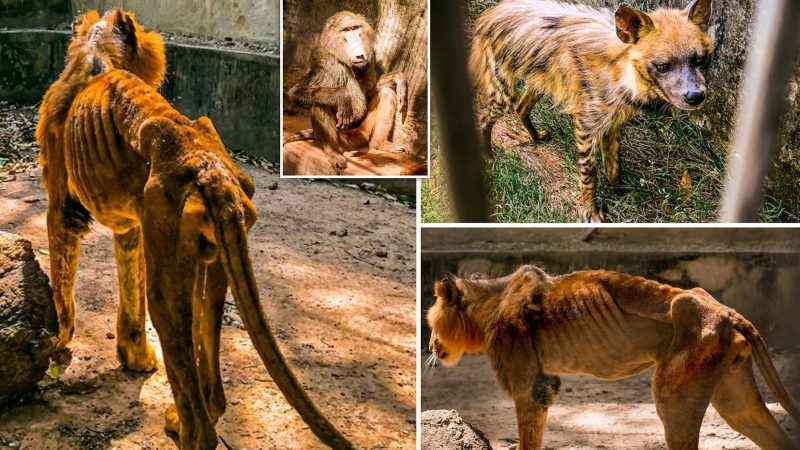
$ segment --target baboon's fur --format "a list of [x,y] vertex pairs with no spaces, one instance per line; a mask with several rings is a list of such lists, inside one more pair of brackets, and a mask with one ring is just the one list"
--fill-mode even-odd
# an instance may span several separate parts
[[[487,157],[491,151],[491,131],[498,118],[513,106],[517,82],[524,81],[525,91],[516,101],[515,110],[533,140],[547,139],[547,132],[536,128],[529,117],[533,107],[542,96],[550,96],[564,112],[574,117],[581,191],[580,218],[585,221],[602,221],[602,215],[594,200],[596,187],[595,146],[600,145],[606,177],[613,185],[619,182],[619,129],[643,105],[660,100],[668,102],[683,109],[694,109],[705,96],[705,81],[703,73],[713,51],[711,40],[703,30],[710,18],[711,0],[695,0],[686,10],[660,9],[648,14],[623,5],[614,13],[610,10],[544,0],[506,0],[486,11],[477,19],[470,59],[470,68],[476,87],[480,125]],[[700,95],[691,104],[685,99],[689,92]]]
[[[317,46],[313,52],[310,70],[289,92],[289,96],[299,105],[309,109],[313,129],[302,131],[286,139],[284,144],[298,140],[314,139],[320,142],[327,157],[337,174],[348,165],[343,153],[365,144],[374,149],[396,152],[404,152],[407,146],[389,141],[394,124],[395,115],[398,110],[402,111],[407,100],[407,85],[404,73],[394,72],[380,75],[374,49],[375,32],[364,16],[344,10],[332,16],[326,21]],[[347,50],[346,33],[357,32],[355,45],[363,47],[365,60],[364,66],[356,66]]]
[[519,450],[541,449],[548,409],[558,392],[560,375],[587,374],[606,380],[620,380],[655,367],[652,392],[658,414],[663,423],[669,450],[697,450],[702,421],[710,402],[730,426],[763,448],[787,450],[798,448],[766,408],[754,379],[753,362],[758,367],[770,390],[794,420],[800,422],[800,409],[781,383],[761,335],[750,322],[734,310],[719,303],[703,289],[684,290],[639,277],[608,271],[580,271],[553,278],[535,266],[522,266],[509,276],[495,279],[472,279],[451,277],[434,284],[435,300],[426,317],[432,330],[430,348],[438,360],[449,366],[456,365],[464,353],[484,353],[491,363],[499,383],[515,402],[519,433]]

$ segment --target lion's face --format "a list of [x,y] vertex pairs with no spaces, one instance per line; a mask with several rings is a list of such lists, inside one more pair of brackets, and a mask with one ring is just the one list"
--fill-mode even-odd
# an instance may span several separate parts
[[480,328],[467,313],[467,304],[464,299],[464,294],[458,284],[460,280],[449,278],[436,283],[434,287],[436,298],[434,305],[428,310],[427,317],[432,333],[428,348],[444,366],[452,366],[458,363],[464,353],[479,353],[483,351],[484,336]]
[[436,332],[433,330],[429,343],[429,349],[436,358],[436,361],[441,362],[442,365],[449,367],[456,365],[459,361],[464,352],[456,347],[450,348],[443,343],[441,339],[438,338]]
[[163,39],[157,31],[147,31],[137,22],[132,12],[117,9],[106,12],[102,17],[95,11],[90,11],[75,18],[72,24],[73,35],[69,45],[68,55],[73,55],[82,50],[90,49],[95,57],[101,58],[105,66],[130,71],[152,86],[158,87],[163,80],[166,67]]

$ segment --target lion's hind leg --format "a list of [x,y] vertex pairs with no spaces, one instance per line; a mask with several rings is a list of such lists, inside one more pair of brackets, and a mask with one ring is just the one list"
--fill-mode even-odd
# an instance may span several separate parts
[[147,340],[146,331],[146,295],[144,250],[141,229],[138,225],[124,233],[115,234],[114,241],[114,251],[117,267],[120,295],[117,318],[117,347],[118,357],[123,366],[129,370],[146,372],[155,370],[157,366],[157,360],[155,352]]
[[783,450],[796,449],[796,445],[779,425],[767,408],[760,394],[754,378],[752,359],[749,353],[749,345],[743,336],[738,333],[733,333],[733,346],[732,350],[736,351],[735,360],[729,367],[722,371],[711,401],[713,406],[733,429],[749,438],[762,449],[778,449]]
[[193,339],[195,346],[198,350],[198,357],[201,387],[206,397],[206,401],[212,422],[216,423],[226,410],[226,401],[222,383],[219,360],[220,335],[225,297],[227,290],[227,281],[222,262],[218,259],[209,265],[204,264],[199,267],[197,279],[205,282],[196,284],[194,300]]
[[726,325],[723,320],[716,318],[716,312],[696,294],[685,293],[672,300],[671,311],[674,333],[670,348],[658,359],[653,380],[653,396],[658,414],[664,426],[667,446],[670,450],[694,450],[698,448],[699,436],[703,418],[710,402],[721,371],[726,370],[729,361],[726,357],[730,343],[723,338]]

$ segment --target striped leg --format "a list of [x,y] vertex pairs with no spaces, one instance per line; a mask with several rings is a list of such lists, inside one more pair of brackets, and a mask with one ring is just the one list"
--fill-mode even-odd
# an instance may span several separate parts
[[540,142],[548,140],[549,134],[546,130],[536,129],[530,117],[532,110],[536,103],[540,98],[539,94],[529,87],[518,102],[515,108],[520,119],[534,142]]
[[513,101],[513,83],[510,82],[511,78],[509,74],[496,64],[493,55],[489,52],[486,63],[489,65],[489,69],[484,76],[490,77],[488,81],[480,84],[487,85],[486,91],[480,94],[477,103],[478,123],[481,133],[482,143],[484,150],[484,155],[488,158],[492,158],[492,147],[491,140],[492,130],[495,124],[510,107]]
[[604,169],[604,173],[607,180],[613,185],[618,185],[620,176],[619,161],[620,136],[619,129],[611,129],[608,133],[604,134],[600,142],[601,151]]
[[594,223],[603,221],[603,217],[596,203],[596,193],[597,179],[595,159],[595,146],[596,136],[593,136],[580,121],[576,119],[575,124],[575,136],[578,153],[578,163],[580,175],[580,185],[581,193],[579,215],[581,221]]

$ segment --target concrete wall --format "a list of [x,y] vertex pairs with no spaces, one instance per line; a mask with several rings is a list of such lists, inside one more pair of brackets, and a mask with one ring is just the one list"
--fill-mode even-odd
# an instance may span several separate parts
[[[228,149],[243,151],[251,155],[265,157],[277,163],[280,144],[279,135],[278,58],[269,55],[195,46],[170,42],[167,47],[168,68],[166,81],[161,92],[179,111],[191,118],[201,115],[210,116]],[[52,81],[56,79],[63,68],[66,44],[69,36],[68,32],[39,30],[10,30],[0,32],[0,95],[0,99],[23,104],[33,104],[39,102]]]
[[69,24],[72,18],[70,4],[70,0],[0,0],[0,28],[14,28],[35,27],[48,28],[63,27]]
[[75,14],[90,9],[104,10],[120,6],[134,11],[138,20],[148,26],[166,32],[187,34],[216,39],[230,38],[265,44],[277,47],[279,43],[280,16],[279,14],[280,0],[102,0],[72,0],[72,9]]
[[[753,322],[766,337],[770,346],[787,349],[800,343],[796,330],[800,307],[800,229],[599,229],[587,237],[585,229],[422,229],[421,293],[423,313],[433,303],[433,283],[448,273],[467,274],[478,272],[493,276],[506,275],[522,263],[538,264],[551,274],[561,274],[582,269],[608,269],[640,275],[685,288],[700,286],[707,290],[720,301],[734,308]],[[423,343],[427,343],[429,332],[427,325],[423,327]]]

